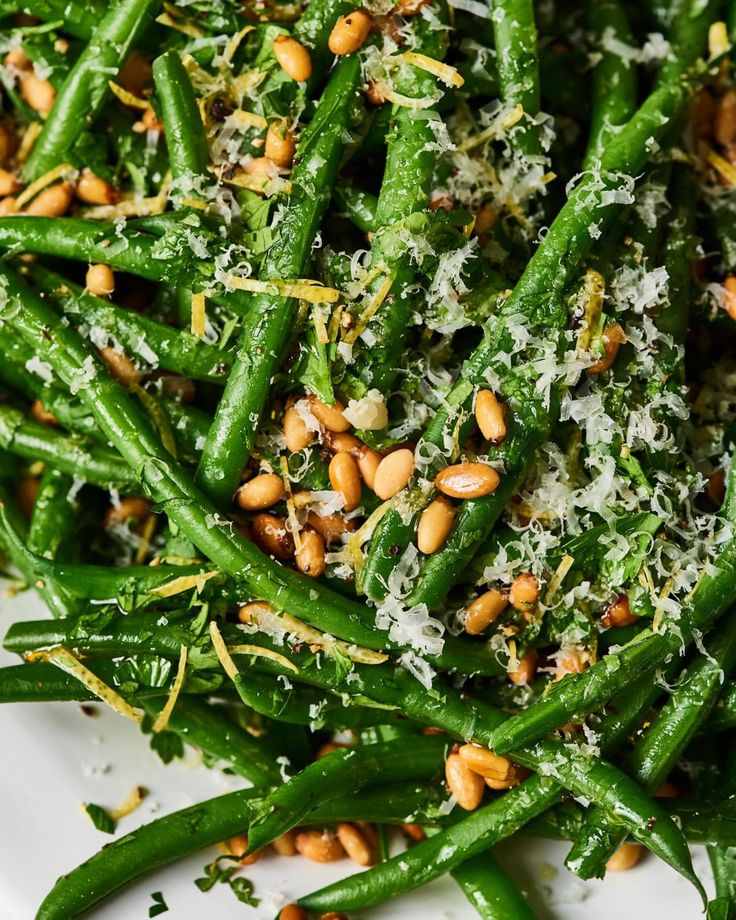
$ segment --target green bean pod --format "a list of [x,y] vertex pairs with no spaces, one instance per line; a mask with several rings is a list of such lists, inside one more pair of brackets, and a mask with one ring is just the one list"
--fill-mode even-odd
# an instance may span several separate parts
[[204,128],[189,76],[177,51],[170,49],[153,62],[153,75],[157,94],[160,101],[172,176],[176,180],[184,176],[197,176],[205,173],[209,160],[209,152]]

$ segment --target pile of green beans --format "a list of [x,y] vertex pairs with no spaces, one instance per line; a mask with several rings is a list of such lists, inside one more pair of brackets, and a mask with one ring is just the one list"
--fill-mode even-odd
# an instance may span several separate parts
[[[250,786],[141,825],[70,870],[58,853],[42,857],[65,871],[37,909],[42,920],[78,917],[146,874],[219,842],[229,854],[206,869],[243,897],[259,897],[258,870],[248,860],[269,848],[327,861],[348,855],[366,869],[313,892],[289,891],[291,920],[369,909],[449,873],[481,918],[533,920],[534,910],[492,851],[517,831],[571,842],[566,865],[583,880],[635,864],[646,849],[694,886],[713,920],[730,920],[736,895],[736,499],[736,374],[726,327],[736,321],[735,241],[723,216],[736,208],[736,11],[726,2],[535,4],[528,0],[462,4],[439,0],[360,8],[341,0],[242,8],[237,3],[29,2],[0,4],[4,49],[0,130],[0,564],[16,587],[36,590],[50,617],[9,623],[2,644],[23,662],[0,667],[0,702],[98,702],[136,720],[166,763],[194,746],[210,769],[224,769]],[[715,884],[712,901],[689,853],[689,844],[706,844]]]

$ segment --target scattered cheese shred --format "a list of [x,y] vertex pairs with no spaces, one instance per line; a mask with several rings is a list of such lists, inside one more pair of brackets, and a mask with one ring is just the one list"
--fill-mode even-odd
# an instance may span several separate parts
[[368,303],[356,323],[346,334],[344,338],[346,343],[351,344],[355,342],[365,330],[373,316],[377,313],[389,292],[395,278],[395,274],[391,271],[386,277],[374,296]]
[[108,81],[108,85],[113,95],[117,98],[126,106],[144,111],[149,108],[149,102],[135,95],[113,81]]
[[68,650],[62,647],[58,647],[43,652],[37,653],[37,657],[43,658],[74,677],[103,702],[116,712],[136,722],[141,722],[143,716],[130,706],[118,693],[103,682]]
[[709,150],[707,157],[708,163],[716,169],[729,185],[736,186],[736,167],[727,160],[718,154],[713,150]]
[[213,647],[222,666],[229,677],[234,681],[239,677],[239,672],[229,653],[218,627],[214,620],[209,623],[209,631]]
[[188,646],[182,645],[180,651],[180,655],[175,679],[168,697],[164,706],[154,722],[152,728],[153,733],[158,733],[164,730],[167,726],[182,687],[185,675],[188,653]]
[[204,338],[206,325],[205,296],[203,292],[192,293],[191,306],[191,330],[192,334],[200,338]]
[[136,786],[127,795],[119,807],[108,811],[109,815],[113,821],[117,821],[127,816],[135,811],[142,803],[146,794],[146,789],[142,786]]
[[67,174],[75,172],[74,167],[68,163],[62,163],[49,171],[30,184],[16,199],[16,207],[20,210],[38,194],[42,190]]
[[163,598],[172,597],[194,588],[200,593],[205,582],[219,574],[218,570],[193,575],[181,576],[173,579],[165,584],[153,589],[149,592]]
[[456,68],[421,53],[411,51],[407,51],[402,54],[405,61],[416,67],[432,74],[446,84],[459,88],[463,86],[465,81]]
[[25,163],[36,141],[42,130],[42,125],[38,122],[34,122],[28,125],[28,126],[23,134],[18,151],[16,155],[16,159],[19,164]]
[[545,606],[549,605],[561,586],[563,581],[575,561],[574,557],[570,555],[565,555],[550,580],[544,600]]
[[277,279],[262,281],[257,279],[230,275],[226,281],[231,288],[253,293],[270,294],[286,297],[291,297],[306,301],[308,303],[334,303],[341,297],[340,292],[332,288],[327,287],[316,281],[305,279],[298,279],[291,281],[285,281]]
[[296,665],[283,655],[272,650],[254,645],[244,644],[240,644],[229,647],[229,651],[233,654],[240,655],[250,655],[256,657],[263,657],[278,663],[295,673],[299,673],[299,669]]
[[654,609],[651,628],[654,633],[659,633],[663,624],[665,615],[664,602],[671,593],[674,586],[674,580],[670,577],[665,582]]

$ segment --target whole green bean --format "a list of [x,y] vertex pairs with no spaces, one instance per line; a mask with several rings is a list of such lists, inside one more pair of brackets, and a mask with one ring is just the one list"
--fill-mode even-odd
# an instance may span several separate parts
[[479,915],[484,920],[535,920],[536,916],[517,886],[498,863],[491,853],[481,853],[462,863],[452,870],[451,874]]
[[63,22],[64,31],[73,36],[86,40],[90,39],[99,22],[103,19],[107,11],[107,5],[99,0],[85,0],[81,2],[77,0],[25,0],[20,6],[24,12],[45,22]]
[[172,177],[176,180],[184,176],[204,175],[209,161],[207,140],[189,75],[183,65],[179,53],[175,50],[169,50],[155,60],[153,64],[153,74],[157,95],[160,102]]

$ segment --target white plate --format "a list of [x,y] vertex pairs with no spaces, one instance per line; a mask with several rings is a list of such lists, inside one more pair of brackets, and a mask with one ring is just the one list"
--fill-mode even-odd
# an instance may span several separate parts
[[[96,831],[80,810],[80,802],[94,802],[111,808],[120,804],[135,785],[144,785],[150,793],[140,809],[118,823],[118,836],[153,818],[244,784],[199,766],[191,749],[186,761],[164,766],[151,751],[136,726],[100,707],[96,718],[85,716],[77,704],[11,704],[0,708],[0,920],[29,920],[55,880],[113,838]],[[515,878],[533,892],[530,899],[542,920],[621,920],[622,916],[652,920],[694,920],[703,916],[697,895],[689,885],[660,861],[648,856],[636,869],[585,884],[561,867],[567,845],[521,837],[498,848],[500,859]],[[246,870],[263,902],[257,910],[239,903],[224,885],[202,894],[192,883],[215,852],[214,848],[196,855],[141,880],[121,895],[91,913],[96,920],[146,920],[152,892],[161,891],[170,910],[161,920],[200,920],[206,913],[219,919],[271,920],[281,904],[353,870],[347,861],[325,867],[297,858],[267,857]],[[477,916],[448,877],[363,915],[378,920],[469,920]],[[12,620],[45,616],[42,606],[28,593],[10,601],[0,599],[0,627],[3,632]],[[701,877],[710,879],[705,852],[695,847],[694,860]],[[18,660],[0,651],[0,665]]]

